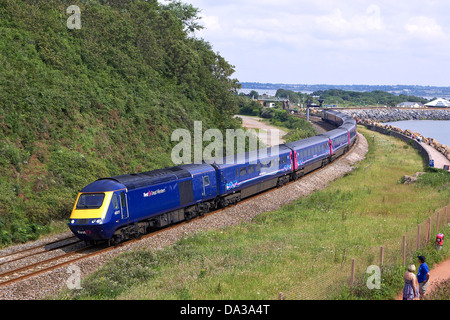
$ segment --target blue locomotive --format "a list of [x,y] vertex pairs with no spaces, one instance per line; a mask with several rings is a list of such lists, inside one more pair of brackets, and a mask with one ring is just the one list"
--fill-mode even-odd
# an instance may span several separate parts
[[212,210],[230,205],[269,189],[281,186],[333,161],[346,152],[355,143],[357,134],[356,121],[346,115],[333,111],[324,110],[323,119],[340,127],[324,134],[279,146],[224,158],[212,164],[184,165],[135,174],[131,174],[100,179],[83,188],[78,195],[68,224],[70,229],[79,239],[87,241],[107,241],[115,243],[145,234],[151,228],[159,228],[201,216]]

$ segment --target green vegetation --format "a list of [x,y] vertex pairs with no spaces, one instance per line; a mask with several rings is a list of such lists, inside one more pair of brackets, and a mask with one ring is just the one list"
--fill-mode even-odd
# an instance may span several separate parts
[[317,133],[309,122],[305,119],[294,116],[284,110],[274,110],[269,122],[271,125],[284,127],[290,130],[288,133],[283,139],[288,143],[315,136]]
[[76,1],[81,10],[82,29],[69,30],[66,25],[69,16],[66,11],[73,1],[47,0],[0,0],[0,245],[35,239],[39,234],[51,231],[53,225],[68,218],[77,192],[85,185],[102,177],[150,170],[172,165],[169,154],[176,143],[170,140],[173,129],[184,128],[193,131],[193,121],[203,121],[203,130],[216,127],[220,130],[238,128],[240,123],[232,118],[237,110],[236,96],[237,80],[230,78],[234,70],[206,41],[193,37],[192,32],[198,28],[198,9],[178,1],[163,5],[154,0],[88,1]]
[[[82,282],[83,290],[62,292],[58,298],[67,299],[276,299],[279,292],[283,292],[286,299],[390,299],[395,297],[402,289],[404,268],[389,266],[383,269],[382,290],[364,291],[365,282],[361,281],[360,290],[343,288],[342,284],[348,282],[350,270],[349,263],[352,258],[362,262],[365,267],[376,263],[380,246],[401,241],[403,232],[414,231],[419,223],[427,219],[429,211],[447,206],[450,193],[450,188],[439,183],[419,183],[411,186],[397,183],[403,175],[410,175],[423,170],[423,161],[416,150],[397,139],[360,128],[368,140],[370,149],[365,160],[358,165],[353,172],[334,182],[327,188],[308,197],[302,198],[276,211],[259,215],[250,223],[244,223],[238,226],[200,233],[180,240],[174,245],[161,250],[144,250],[127,253],[113,260]],[[423,252],[431,263],[449,255],[448,248],[438,253],[430,248]],[[427,181],[439,181],[438,173],[430,172]]]
[[312,97],[319,97],[324,99],[323,105],[335,105],[336,103],[341,107],[370,106],[389,106],[394,107],[398,104],[404,102],[418,102],[425,104],[429,102],[428,100],[420,97],[401,94],[397,95],[379,90],[368,92],[347,91],[338,89],[322,90],[316,91],[309,95],[299,92],[297,93],[290,90],[278,89],[276,96],[282,98],[289,98],[290,101],[295,104],[300,103],[314,102],[319,105],[318,100]]
[[[280,109],[279,106],[275,108],[267,108],[260,105],[257,101],[253,101],[248,97],[241,95],[238,98],[239,114],[244,115],[261,117],[268,120],[268,124],[278,127],[282,127],[289,130],[287,136],[283,139],[287,142],[292,142],[314,136],[317,134],[311,124],[304,119],[299,118],[291,114],[285,110]],[[253,95],[250,92],[250,97]]]
[[398,96],[384,91],[378,90],[370,92],[363,92],[347,91],[335,89],[322,91],[317,91],[312,94],[314,96],[319,96],[325,100],[324,104],[336,104],[337,101],[339,105],[352,106],[390,106],[394,107],[398,104],[404,102],[418,102],[425,104],[430,102],[426,99],[414,96],[410,96],[402,94]]

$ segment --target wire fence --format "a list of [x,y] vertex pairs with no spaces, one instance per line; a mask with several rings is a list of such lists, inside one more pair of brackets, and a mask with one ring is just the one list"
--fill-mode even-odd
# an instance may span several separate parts
[[431,213],[428,219],[418,225],[416,229],[410,231],[380,247],[374,247],[367,251],[357,259],[344,259],[341,263],[333,265],[334,267],[319,271],[315,275],[303,280],[294,288],[286,292],[279,292],[278,299],[289,300],[327,300],[337,296],[338,292],[343,285],[354,286],[362,274],[366,273],[368,267],[372,265],[378,266],[401,265],[405,266],[411,261],[415,261],[415,254],[429,245],[435,243],[437,234],[442,233],[450,227],[450,204],[444,208]]

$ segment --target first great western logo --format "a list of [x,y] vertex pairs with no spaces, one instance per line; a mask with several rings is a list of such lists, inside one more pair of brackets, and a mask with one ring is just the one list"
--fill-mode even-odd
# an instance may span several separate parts
[[159,190],[152,191],[146,192],[148,193],[143,193],[143,197],[145,198],[154,196],[165,193],[166,191],[166,189],[157,189]]

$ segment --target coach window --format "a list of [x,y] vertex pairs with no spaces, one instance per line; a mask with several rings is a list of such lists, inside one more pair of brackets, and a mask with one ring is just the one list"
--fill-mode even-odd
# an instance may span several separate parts
[[122,208],[125,208],[126,206],[126,202],[125,193],[123,192],[119,195],[121,196],[121,200]]
[[254,173],[255,170],[253,165],[250,165],[248,168],[248,174],[250,174]]
[[236,178],[240,177],[239,176],[239,171],[236,167]]
[[247,174],[247,168],[246,167],[242,167],[240,170],[240,176],[243,176]]
[[261,165],[259,162],[256,166],[256,171],[260,172],[261,170]]

